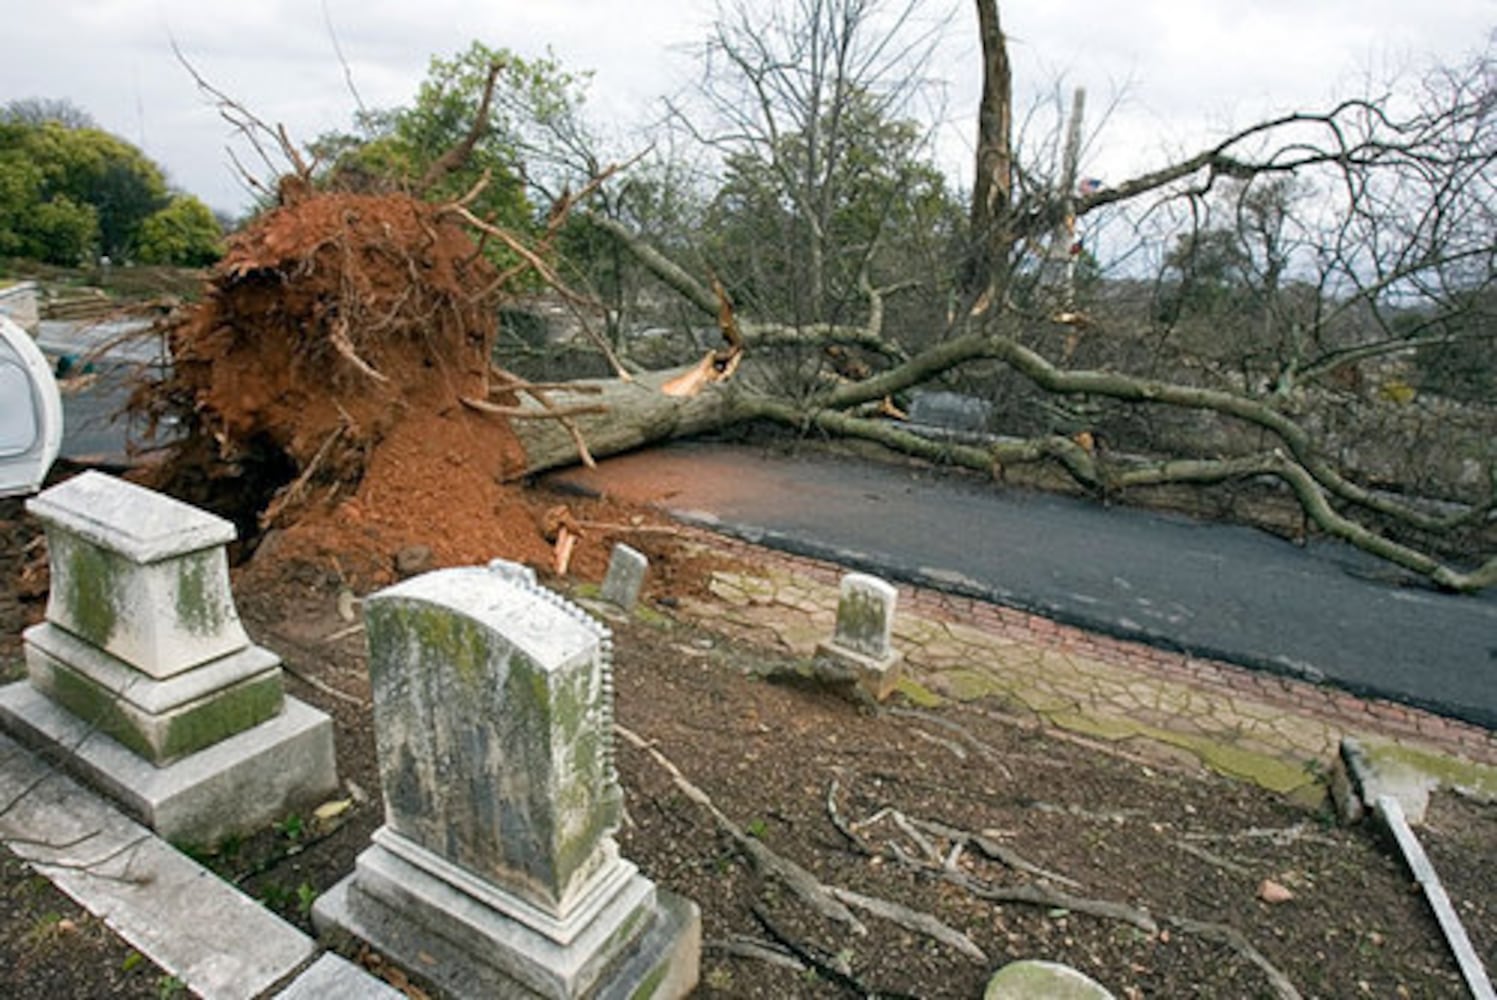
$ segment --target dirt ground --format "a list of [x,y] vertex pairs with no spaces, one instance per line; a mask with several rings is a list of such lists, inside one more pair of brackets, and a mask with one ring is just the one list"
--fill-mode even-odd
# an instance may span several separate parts
[[[652,557],[652,579],[642,611],[617,629],[617,720],[676,766],[745,834],[837,890],[904,905],[967,937],[957,946],[853,904],[858,927],[820,915],[762,867],[677,786],[656,756],[621,741],[619,763],[628,817],[619,835],[623,852],[661,885],[699,902],[704,926],[701,997],[859,996],[973,997],[998,965],[1022,957],[1071,963],[1122,996],[1275,996],[1258,954],[1307,996],[1461,996],[1460,981],[1433,919],[1390,845],[1368,826],[1345,829],[1250,786],[1113,756],[1042,730],[995,702],[923,711],[903,704],[875,713],[822,691],[776,680],[777,653],[736,645],[713,633],[710,622],[679,619],[676,598],[701,589],[711,563],[681,557],[647,514],[567,498],[576,521],[609,524]],[[324,825],[309,816],[288,816],[271,832],[197,853],[218,872],[304,928],[314,896],[348,873],[381,817],[362,634],[346,618],[351,571],[331,550],[281,548],[270,544],[235,573],[240,610],[253,637],[285,657],[289,692],[333,714],[349,810]],[[0,971],[8,996],[163,996],[180,987],[6,856],[0,859]],[[1437,798],[1422,836],[1481,955],[1497,958],[1497,811],[1452,797]],[[0,664],[7,679],[20,676],[19,630],[42,614],[46,566],[36,527],[13,500],[0,502]],[[597,580],[610,531],[593,528],[579,570],[558,586]],[[421,983],[367,953],[357,957],[416,995]],[[396,547],[426,542],[379,537],[386,556],[370,569],[391,576]],[[534,520],[561,498],[512,492]],[[1265,878],[1287,888],[1294,898],[1272,905],[1258,898]]]

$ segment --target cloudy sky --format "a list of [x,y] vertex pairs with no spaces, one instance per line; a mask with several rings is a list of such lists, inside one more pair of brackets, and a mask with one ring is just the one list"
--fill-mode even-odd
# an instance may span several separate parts
[[[10,8],[0,51],[0,102],[27,97],[66,98],[91,114],[103,127],[135,143],[166,168],[173,184],[232,214],[250,202],[225,149],[233,134],[172,54],[172,39],[204,77],[267,121],[283,123],[300,141],[349,125],[354,106],[334,44],[340,48],[366,105],[383,108],[409,102],[433,55],[452,56],[476,40],[534,57],[550,47],[568,69],[596,71],[589,102],[593,115],[619,129],[652,116],[661,96],[691,81],[690,48],[713,18],[714,0],[52,0],[22,0]],[[1115,4],[1069,0],[1009,0],[1000,4],[1022,103],[1057,86],[1087,86],[1091,110],[1122,97],[1090,152],[1082,171],[1116,181],[1206,137],[1271,112],[1322,106],[1334,97],[1366,89],[1363,81],[1440,62],[1453,63],[1494,47],[1497,1],[1485,0],[1136,0]],[[953,173],[963,171],[979,72],[974,13],[966,0],[930,0],[930,12],[952,9],[943,53],[924,72],[948,84],[949,121],[940,154]]]

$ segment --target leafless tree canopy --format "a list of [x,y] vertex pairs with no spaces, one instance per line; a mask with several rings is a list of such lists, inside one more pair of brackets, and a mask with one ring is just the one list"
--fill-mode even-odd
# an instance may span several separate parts
[[[893,448],[994,473],[1037,462],[1054,465],[1102,498],[1161,483],[1276,485],[1317,528],[1451,588],[1471,590],[1497,582],[1493,555],[1497,376],[1493,362],[1497,74],[1489,57],[1375,94],[1250,125],[1194,154],[1131,178],[1079,188],[1021,165],[1040,161],[1016,146],[1011,68],[997,4],[974,0],[982,76],[973,187],[963,206],[933,167],[912,109],[940,22],[926,20],[916,0],[793,0],[768,6],[740,1],[722,8],[703,50],[699,100],[674,104],[671,116],[721,165],[686,238],[665,219],[596,212],[589,227],[660,282],[658,292],[706,321],[719,310],[710,279],[719,278],[737,305],[750,354],[737,380],[712,390],[711,413],[678,429],[752,418],[877,440]],[[965,444],[933,441],[888,418],[912,390],[937,385],[984,397],[991,405],[993,438]]]

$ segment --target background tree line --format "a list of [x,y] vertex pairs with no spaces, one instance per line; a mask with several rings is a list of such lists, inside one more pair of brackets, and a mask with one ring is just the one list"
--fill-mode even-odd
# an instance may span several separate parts
[[171,190],[161,169],[133,145],[96,127],[86,113],[63,101],[35,99],[12,102],[0,110],[0,255],[28,258],[71,267],[105,257],[115,262],[200,266],[214,262],[220,253],[221,228],[210,209],[194,196]]

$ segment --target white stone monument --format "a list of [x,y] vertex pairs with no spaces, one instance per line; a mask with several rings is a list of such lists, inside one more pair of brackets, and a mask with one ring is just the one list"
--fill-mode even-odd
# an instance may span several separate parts
[[231,523],[166,496],[97,472],[86,472],[44,492],[26,506],[46,527],[52,578],[46,620],[24,633],[28,679],[0,689],[0,725],[31,745],[51,751],[73,772],[117,800],[130,813],[168,839],[203,844],[260,828],[298,808],[316,805],[337,788],[331,719],[283,693],[279,657],[251,642],[241,626],[230,590],[224,545],[236,535]]
[[63,431],[63,413],[60,394],[49,363],[27,332],[0,311],[0,496],[34,493],[40,488],[60,449]]
[[883,701],[892,693],[901,675],[903,656],[892,647],[892,629],[898,594],[893,585],[877,577],[861,573],[847,573],[842,578],[834,634],[831,640],[819,643],[813,659],[813,672],[824,679],[850,681],[876,701]]
[[312,915],[319,929],[337,944],[363,941],[452,997],[677,997],[697,982],[701,921],[695,904],[658,888],[619,855],[614,838],[620,795],[612,758],[611,634],[600,624],[508,563],[431,572],[367,597],[364,605],[386,821],[358,860],[356,872],[318,899]]

